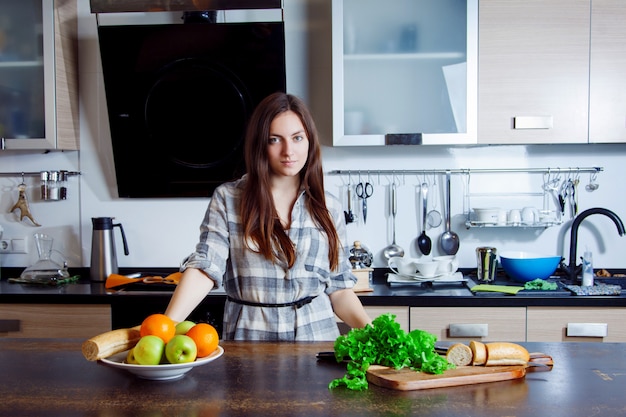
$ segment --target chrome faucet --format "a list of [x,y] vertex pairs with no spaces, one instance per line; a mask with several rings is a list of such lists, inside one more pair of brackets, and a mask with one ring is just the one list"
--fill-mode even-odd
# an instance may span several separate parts
[[626,233],[624,225],[619,216],[610,210],[602,208],[591,208],[580,213],[574,220],[571,225],[570,240],[569,262],[569,266],[567,266],[562,263],[561,268],[565,269],[570,280],[575,281],[581,266],[576,264],[577,237],[578,233],[578,229],[582,221],[587,217],[594,214],[602,214],[610,218],[616,225],[619,235],[622,236]]

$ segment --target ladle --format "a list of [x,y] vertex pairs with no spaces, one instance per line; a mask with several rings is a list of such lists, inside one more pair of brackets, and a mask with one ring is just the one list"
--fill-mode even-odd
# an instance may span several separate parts
[[432,241],[426,234],[427,210],[427,204],[428,184],[424,182],[421,184],[422,206],[422,231],[417,240],[417,244],[419,249],[423,255],[429,255],[431,251],[432,245]]
[[391,202],[392,224],[392,244],[384,248],[383,252],[383,256],[387,259],[394,257],[403,257],[405,252],[403,248],[396,244],[395,225],[395,219],[397,211],[396,186],[395,182],[392,182],[391,187]]
[[446,174],[446,200],[447,210],[445,215],[446,217],[446,224],[444,233],[440,237],[440,245],[443,252],[448,255],[455,255],[458,251],[460,242],[459,241],[459,236],[454,232],[450,230],[450,222],[451,218],[450,209],[451,204],[450,203],[451,198],[450,195],[450,173],[449,170]]

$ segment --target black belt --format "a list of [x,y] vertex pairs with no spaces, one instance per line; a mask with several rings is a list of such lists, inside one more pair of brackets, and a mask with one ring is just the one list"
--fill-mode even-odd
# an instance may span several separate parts
[[227,299],[232,302],[244,305],[259,307],[289,307],[294,306],[298,309],[302,307],[307,304],[311,303],[313,299],[318,296],[309,296],[293,302],[281,303],[261,303],[235,299],[227,295]]

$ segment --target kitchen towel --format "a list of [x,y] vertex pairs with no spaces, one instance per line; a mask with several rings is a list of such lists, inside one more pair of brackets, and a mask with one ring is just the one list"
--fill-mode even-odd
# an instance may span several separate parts
[[479,291],[494,292],[499,292],[514,295],[516,295],[519,291],[524,289],[524,287],[520,286],[493,285],[487,284],[480,284],[471,288],[471,291],[475,292]]

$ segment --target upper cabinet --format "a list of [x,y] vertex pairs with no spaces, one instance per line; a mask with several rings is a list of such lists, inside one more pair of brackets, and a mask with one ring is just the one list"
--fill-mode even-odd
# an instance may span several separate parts
[[589,122],[589,142],[596,143],[609,143],[626,142],[626,2],[622,0],[592,0],[591,36],[590,87]]
[[333,145],[340,146],[386,145],[399,144],[476,144],[477,117],[476,113],[478,0],[332,0]]
[[508,144],[531,143],[587,143],[588,131],[590,0],[489,0],[480,2],[479,36],[478,143]]
[[626,80],[624,69],[626,65],[626,3],[622,0],[484,0],[480,2],[479,32],[478,143],[505,144],[611,143],[626,142]]
[[0,149],[44,149],[75,150],[79,148],[78,122],[77,37],[76,0],[22,0],[0,2]]

